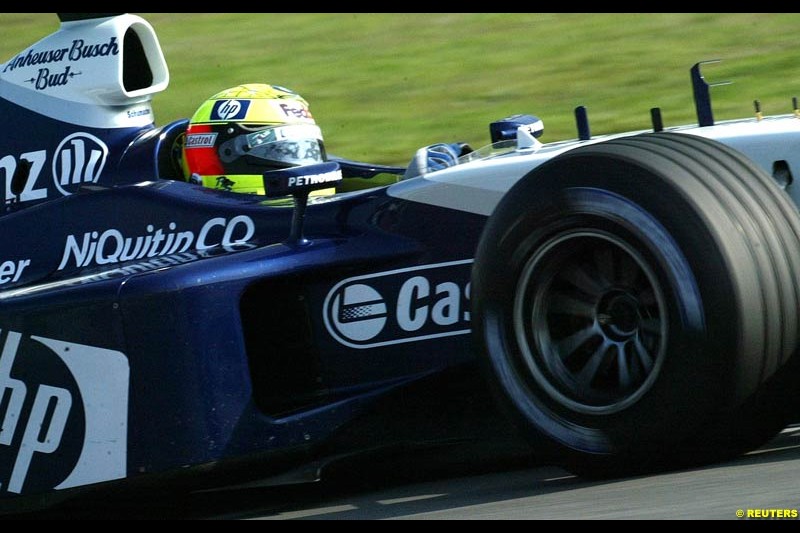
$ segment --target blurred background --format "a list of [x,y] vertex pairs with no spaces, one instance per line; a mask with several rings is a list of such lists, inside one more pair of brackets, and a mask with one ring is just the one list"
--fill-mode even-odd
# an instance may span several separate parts
[[[475,149],[489,143],[489,122],[518,112],[538,115],[546,124],[542,142],[575,138],[574,107],[587,106],[592,135],[650,128],[649,108],[661,107],[665,126],[696,122],[688,69],[697,61],[723,59],[721,63],[705,65],[702,72],[708,82],[734,82],[711,90],[716,120],[753,116],[753,99],[760,99],[764,115],[791,113],[791,97],[800,95],[800,67],[798,63],[800,14],[709,13],[705,14],[533,13],[304,13],[137,13],[154,25],[170,69],[170,87],[153,98],[157,126],[188,116],[210,95],[239,83],[260,82],[286,86],[305,96],[324,135],[328,151],[342,157],[385,164],[406,165],[417,147],[437,142],[469,142]],[[0,15],[0,61],[4,63],[59,27],[56,14],[4,13]]]

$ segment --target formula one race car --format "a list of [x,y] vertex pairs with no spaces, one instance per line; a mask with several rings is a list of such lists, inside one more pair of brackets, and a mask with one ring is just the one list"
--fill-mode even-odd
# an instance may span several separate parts
[[[176,169],[172,147],[188,120],[155,127],[149,99],[168,85],[168,69],[152,25],[132,14],[61,14],[61,28],[0,66],[0,120],[17,126],[0,138],[0,175],[4,179],[0,251],[0,493],[10,508],[148,479],[169,480],[194,473],[207,485],[233,483],[229,474],[274,479],[330,458],[399,445],[490,441],[502,433],[475,412],[504,413],[537,457],[587,476],[616,476],[723,460],[762,445],[796,415],[800,314],[800,192],[792,182],[800,167],[800,118],[795,114],[715,123],[707,86],[696,64],[692,71],[699,124],[665,129],[655,108],[652,131],[592,137],[582,107],[577,110],[578,139],[541,144],[542,121],[520,114],[491,123],[491,145],[477,150],[455,143],[422,147],[406,168],[390,167],[339,159],[263,175],[265,195],[239,193],[192,184]],[[397,174],[392,185],[309,197],[341,179]]]

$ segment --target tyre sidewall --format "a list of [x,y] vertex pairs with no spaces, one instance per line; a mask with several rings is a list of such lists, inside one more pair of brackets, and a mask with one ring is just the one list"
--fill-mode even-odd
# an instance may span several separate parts
[[[477,323],[475,330],[491,375],[502,400],[525,429],[566,450],[584,453],[617,455],[632,451],[665,450],[687,439],[720,410],[730,381],[724,355],[735,350],[736,313],[728,267],[718,249],[719,236],[711,234],[702,214],[657,173],[613,159],[594,159],[589,170],[583,162],[567,160],[554,169],[544,169],[521,181],[505,197],[490,220],[479,245],[473,279]],[[611,414],[579,413],[557,402],[535,382],[521,363],[520,348],[514,335],[512,304],[520,275],[528,258],[553,236],[585,229],[606,233],[626,243],[646,261],[663,293],[668,333],[658,374],[651,387],[633,405]]]

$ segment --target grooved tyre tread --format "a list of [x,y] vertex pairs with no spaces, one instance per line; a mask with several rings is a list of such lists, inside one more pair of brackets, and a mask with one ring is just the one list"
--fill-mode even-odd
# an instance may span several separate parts
[[747,233],[748,252],[761,279],[762,298],[769,300],[764,309],[772,314],[766,320],[764,336],[767,352],[763,358],[763,367],[758,381],[764,381],[793,354],[798,336],[798,303],[800,299],[800,288],[792,273],[800,272],[800,219],[795,206],[788,197],[780,191],[772,178],[740,153],[720,143],[701,137],[677,134],[648,136],[632,137],[618,144],[625,146],[643,146],[645,150],[672,150],[691,159],[687,164],[695,177],[717,195],[724,208]]
[[665,132],[627,137],[583,146],[567,152],[534,169],[508,192],[489,220],[478,245],[472,281],[476,344],[483,353],[488,375],[503,404],[536,446],[576,472],[587,475],[619,475],[725,459],[763,443],[784,426],[796,399],[800,288],[795,275],[800,267],[800,218],[793,203],[765,172],[740,153],[716,141],[692,135]]

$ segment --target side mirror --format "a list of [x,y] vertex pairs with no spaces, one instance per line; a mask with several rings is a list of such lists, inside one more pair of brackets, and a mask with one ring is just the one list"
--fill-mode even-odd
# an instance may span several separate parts
[[516,114],[490,123],[490,135],[492,144],[500,141],[517,139],[518,130],[524,126],[525,132],[537,139],[542,135],[544,130],[543,121],[536,116],[524,114]]
[[263,181],[266,196],[271,198],[292,195],[294,200],[294,208],[288,244],[304,245],[309,243],[303,236],[303,227],[305,212],[309,195],[313,191],[329,188],[342,180],[342,172],[337,162],[328,162],[323,163],[264,172]]
[[312,191],[330,188],[342,180],[342,174],[338,163],[333,162],[315,164],[264,172],[262,177],[266,196],[272,198],[290,195],[303,195],[308,196]]

